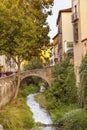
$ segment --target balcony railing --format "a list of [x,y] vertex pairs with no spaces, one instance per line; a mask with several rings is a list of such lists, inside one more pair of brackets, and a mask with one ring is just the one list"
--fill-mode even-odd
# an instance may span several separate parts
[[79,19],[78,13],[76,12],[72,14],[72,22],[74,22]]

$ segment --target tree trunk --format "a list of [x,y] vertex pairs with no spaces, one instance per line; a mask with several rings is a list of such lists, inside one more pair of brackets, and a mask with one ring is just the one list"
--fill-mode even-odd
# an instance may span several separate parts
[[18,63],[17,66],[18,64],[18,69],[17,76],[18,76],[17,80],[17,84],[14,96],[13,100],[15,101],[17,97],[20,85],[21,77],[21,72],[20,67],[21,63],[19,61]]

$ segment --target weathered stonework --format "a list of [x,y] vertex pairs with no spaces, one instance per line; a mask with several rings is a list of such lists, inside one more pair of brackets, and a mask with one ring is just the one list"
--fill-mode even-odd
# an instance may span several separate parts
[[16,85],[16,80],[15,76],[11,76],[9,77],[5,77],[0,79],[0,108],[10,101],[11,101],[14,95],[15,91],[16,87],[15,89]]
[[41,78],[45,80],[45,82],[46,80],[49,85],[50,86],[54,79],[52,78],[52,74],[54,67],[45,67],[47,68],[39,69],[29,70],[21,73],[21,80],[22,80],[27,77],[34,76],[40,77]]

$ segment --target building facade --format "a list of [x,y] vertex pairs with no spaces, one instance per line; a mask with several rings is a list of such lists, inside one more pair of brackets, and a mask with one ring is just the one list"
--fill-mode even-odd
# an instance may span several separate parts
[[5,72],[5,57],[6,59],[5,55],[0,55],[0,72]]
[[73,44],[72,45],[72,46],[68,46],[70,42],[70,44],[73,43],[73,42],[73,27],[71,21],[71,16],[72,12],[71,8],[68,9],[60,10],[59,13],[57,20],[58,30],[58,52],[59,62],[60,62],[66,58],[69,53],[72,54],[73,53]]
[[55,65],[54,60],[54,47],[52,45],[50,48],[50,66],[54,66]]
[[17,66],[13,59],[11,57],[10,59],[4,55],[1,55],[0,58],[0,72],[5,72],[10,71],[14,72],[17,71]]
[[54,64],[58,64],[58,34],[56,34],[53,38],[53,42],[54,54]]
[[78,87],[80,83],[79,68],[79,67],[81,63],[83,58],[87,52],[87,24],[86,20],[87,16],[87,0],[72,0],[72,20],[73,28],[74,44],[74,65],[76,77],[77,85]]

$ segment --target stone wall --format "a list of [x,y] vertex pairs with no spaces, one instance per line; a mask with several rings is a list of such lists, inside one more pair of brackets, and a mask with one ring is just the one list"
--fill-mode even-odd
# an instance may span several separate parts
[[14,95],[14,94],[16,87],[16,77],[14,76],[8,76],[10,77],[1,78],[0,81],[0,108],[6,104],[10,101],[11,101]]

